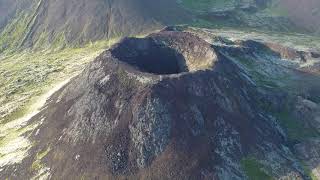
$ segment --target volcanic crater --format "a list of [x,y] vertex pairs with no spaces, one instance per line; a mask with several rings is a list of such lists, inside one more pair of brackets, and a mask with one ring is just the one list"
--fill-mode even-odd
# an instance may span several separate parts
[[[261,95],[245,73],[236,63],[225,54],[231,51],[229,47],[215,47],[190,32],[162,31],[143,38],[126,38],[96,58],[80,75],[75,78],[52,97],[45,108],[30,121],[36,122],[43,118],[44,122],[31,136],[36,143],[29,155],[19,167],[7,167],[6,172],[19,172],[18,176],[22,178],[35,176],[28,171],[39,153],[49,149],[48,154],[42,161],[49,169],[50,176],[65,179],[209,179],[244,179],[245,175],[239,164],[242,158],[248,154],[251,149],[267,152],[275,149],[282,153],[281,146],[284,142],[283,134],[275,127],[274,121],[261,110],[258,104]],[[285,159],[283,163],[292,163]]]
[[[142,72],[160,75],[164,75],[177,74],[187,72],[193,72],[201,70],[212,69],[217,59],[216,54],[210,44],[199,38],[188,33],[183,33],[179,34],[167,32],[161,32],[166,35],[159,39],[160,36],[152,35],[145,38],[126,38],[110,50],[111,53],[114,58],[129,65]],[[173,41],[173,39],[179,39],[184,37],[185,43]]]

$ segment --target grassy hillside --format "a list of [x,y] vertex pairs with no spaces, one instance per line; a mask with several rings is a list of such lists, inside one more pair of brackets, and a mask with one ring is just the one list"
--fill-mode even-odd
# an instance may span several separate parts
[[29,51],[24,51],[17,53],[5,54],[0,57],[1,66],[0,67],[0,115],[0,123],[4,123],[13,119],[18,118],[28,111],[29,106],[38,96],[43,94],[51,85],[64,80],[80,72],[88,62],[92,60],[100,53],[113,43],[116,42],[116,39],[113,40],[96,42],[96,43],[87,45],[81,48],[67,48],[60,50],[52,51],[54,50],[36,51],[33,52]]
[[[42,51],[25,51],[1,54],[0,59],[1,66],[0,67],[0,167],[7,165],[21,162],[23,158],[27,155],[28,150],[32,147],[32,142],[27,138],[27,134],[32,132],[42,122],[37,122],[27,126],[24,124],[45,105],[47,98],[51,96],[54,92],[63,86],[72,77],[81,72],[88,63],[117,40],[113,40],[96,42],[80,48],[67,48],[56,50],[49,49]],[[45,168],[38,162],[35,167],[40,169]],[[45,174],[40,173],[39,178]]]

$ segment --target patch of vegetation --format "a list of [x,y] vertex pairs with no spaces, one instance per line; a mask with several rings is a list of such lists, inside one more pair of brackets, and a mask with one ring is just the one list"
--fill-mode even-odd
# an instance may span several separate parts
[[235,58],[237,60],[243,65],[249,69],[253,69],[254,67],[254,61],[253,61],[249,58],[248,58],[241,56],[239,56]]
[[[24,117],[32,112],[36,112],[40,108],[38,104],[42,104],[44,94],[49,91],[58,84],[81,72],[85,68],[86,64],[90,62],[103,51],[119,40],[117,39],[111,39],[88,44],[80,48],[75,48],[65,47],[64,49],[58,48],[56,49],[50,48],[40,51],[36,51],[26,50],[17,52],[15,51],[7,51],[0,55],[0,60],[1,64],[0,69],[0,164],[13,163],[20,162],[27,153],[32,144],[27,138],[30,134],[39,124],[34,124],[26,125]],[[40,168],[39,163],[36,161],[33,166],[35,168]],[[40,160],[44,153],[39,153]]]
[[263,166],[262,164],[258,162],[258,160],[252,157],[248,157],[243,159],[242,159],[241,163],[242,167],[244,170],[249,179],[250,180],[272,180],[273,178],[264,171]]
[[35,160],[32,164],[31,168],[33,171],[37,171],[43,168],[43,166],[41,162],[41,161],[50,151],[51,150],[49,146],[48,148],[42,151],[37,153],[35,159]]
[[252,76],[255,82],[256,81],[259,85],[264,86],[266,86],[270,88],[279,88],[278,83],[277,85],[276,80],[274,80],[271,78],[267,78],[258,72],[252,72]]
[[33,130],[40,124],[38,123],[34,123],[27,126],[23,126],[21,122],[18,127],[14,126],[12,126],[13,124],[6,126],[1,125],[0,128],[0,166],[5,166],[3,165],[18,163],[22,161],[25,156],[26,156],[29,149],[31,148],[32,144],[25,136],[29,136],[32,131]]
[[16,16],[18,17],[16,18],[1,31],[0,36],[0,52],[4,51],[5,50],[10,50],[19,48],[21,44],[21,42],[27,30],[28,23],[30,20],[30,15],[27,13],[22,12]]
[[311,127],[305,127],[303,123],[303,122],[300,121],[294,118],[288,110],[283,110],[282,112],[276,113],[275,112],[275,116],[278,119],[281,126],[284,127],[287,132],[288,136],[291,141],[300,141],[304,140],[308,138],[319,137],[319,134],[316,129],[315,129]]
[[[181,0],[183,6],[187,8],[188,9],[201,12],[207,12],[214,9],[218,10],[225,9],[230,9],[238,7],[242,2],[241,1],[233,0]],[[272,0],[270,4],[260,13],[272,16],[281,16],[283,17],[288,16],[288,11],[280,6],[279,4],[279,0]]]
[[275,82],[278,81],[279,81],[279,79],[275,80],[269,77],[267,77],[258,72],[258,68],[255,65],[255,60],[250,59],[250,57],[236,56],[238,57],[234,57],[234,58],[247,68],[248,72],[254,81],[260,86],[266,86],[270,88],[279,88],[279,85]]
[[232,29],[234,28],[239,29],[248,29],[247,27],[241,24],[239,24],[232,22],[228,20],[222,20],[224,21],[218,20],[213,20],[215,21],[204,19],[206,18],[197,18],[199,19],[195,19],[193,22],[189,23],[190,26],[202,28],[215,29],[229,28]]
[[[198,17],[193,23],[189,24],[196,27],[213,28],[217,28],[226,27],[234,29],[250,29],[252,30],[257,29],[265,31],[290,32],[302,32],[309,33],[304,31],[300,28],[298,28],[287,19],[288,13],[286,10],[279,5],[278,0],[274,0],[265,7],[263,6],[255,10],[256,2],[254,1],[224,0],[202,0],[198,1],[194,0],[180,0],[182,6],[198,15]],[[252,10],[244,8],[248,6],[247,2],[252,4]],[[223,11],[227,12],[227,15],[223,15]]]
[[[263,30],[255,28],[247,28],[249,27],[244,28],[240,27],[234,28],[224,26],[220,28],[214,28],[210,29],[211,34],[216,35],[214,36],[230,37],[234,39],[239,39],[243,40],[252,39],[258,39],[262,41],[278,43],[284,46],[291,47],[299,50],[312,49],[320,49],[320,36],[317,36],[304,34],[293,32],[283,32],[266,30],[266,29]],[[192,28],[191,26],[189,29],[190,31],[195,32],[201,33],[201,29],[196,27]],[[245,38],[249,36],[251,38]]]
[[274,16],[278,16],[287,17],[288,15],[288,10],[283,8],[279,5],[280,1],[278,0],[272,0],[270,5],[265,9],[262,12],[262,13]]
[[308,166],[303,162],[301,160],[300,163],[302,167],[305,174],[308,175],[311,180],[318,180],[317,176],[316,178],[315,176]]
[[[18,130],[14,129],[7,130],[6,132],[1,132],[3,133],[5,134],[1,134],[0,139],[0,147],[3,147],[8,145],[8,143],[14,139],[15,139],[24,134],[32,130],[35,125],[29,125],[31,126],[27,126],[19,129]],[[5,130],[1,128],[0,128],[0,130]],[[0,152],[0,155],[4,155],[5,154],[1,154]]]
[[21,117],[32,109],[30,109],[32,103],[36,102],[38,97],[51,88],[53,84],[63,81],[71,76],[80,72],[85,66],[89,62],[111,45],[118,41],[118,39],[113,39],[108,41],[101,41],[89,44],[84,47],[78,48],[67,48],[60,50],[54,50],[50,49],[43,51],[37,51],[35,52],[27,51],[16,53],[7,53],[0,57],[1,64],[0,69],[0,123],[4,124],[10,121]]

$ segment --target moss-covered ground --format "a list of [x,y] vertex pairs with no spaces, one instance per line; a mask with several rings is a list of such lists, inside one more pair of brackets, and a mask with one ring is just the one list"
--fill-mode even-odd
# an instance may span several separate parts
[[272,180],[273,178],[264,171],[263,166],[262,164],[258,162],[258,160],[252,157],[249,157],[242,159],[241,164],[243,169],[247,176],[249,180]]

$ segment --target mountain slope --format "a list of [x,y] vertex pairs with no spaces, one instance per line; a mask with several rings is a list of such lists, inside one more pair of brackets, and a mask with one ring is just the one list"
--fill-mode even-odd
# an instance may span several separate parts
[[[61,1],[49,0],[32,0],[32,11],[28,11],[24,9],[16,13],[15,18],[11,19],[6,27],[2,32],[0,42],[3,49],[9,46],[13,48],[22,47],[39,47],[50,44],[74,44],[74,45],[87,43],[93,41],[137,34],[147,32],[168,24],[184,22],[190,16],[174,2],[169,0],[160,1],[152,0],[116,0],[94,0],[90,1],[86,0],[65,0]],[[2,0],[2,3],[12,7],[9,0]],[[15,33],[17,37],[12,37],[14,31],[21,31],[19,34]],[[12,41],[19,42],[11,46]],[[16,0],[20,3],[24,0]],[[5,13],[10,14],[12,10]]]
[[320,20],[319,22],[320,16],[320,1],[316,0],[283,0],[279,2],[279,6],[283,7],[288,13],[289,16],[292,21],[298,25],[298,26],[303,27],[311,31],[312,32],[316,32],[320,35]]
[[11,19],[16,13],[23,10],[24,9],[28,9],[30,5],[31,1],[32,0],[0,0],[0,29],[2,29]]
[[93,41],[106,38],[108,39],[112,37],[134,34],[148,31],[154,26],[162,23],[166,24],[179,22],[175,20],[184,19],[186,16],[183,11],[176,7],[174,3],[168,0],[163,1],[137,0],[133,1],[123,0],[110,0],[106,1],[98,0],[89,1],[85,0],[75,1],[65,1],[43,0],[37,13],[37,16],[30,33],[26,38],[24,44],[32,45],[43,32],[47,33],[49,40],[58,35],[63,34],[66,41],[69,42],[74,42]]
[[99,40],[117,38],[129,35],[143,34],[159,28],[164,25],[186,23],[200,26],[209,24],[212,27],[253,28],[271,31],[292,32],[296,31],[305,32],[317,32],[320,28],[317,20],[319,16],[319,4],[316,0],[303,2],[303,8],[300,8],[300,1],[272,0],[235,0],[219,1],[207,0],[203,1],[185,0],[178,1],[162,0],[164,1],[148,0],[91,0],[93,1],[83,0],[78,1],[72,0],[63,0],[59,1],[51,0],[1,0],[0,33],[0,51],[8,49],[61,47],[68,45],[76,46]]

